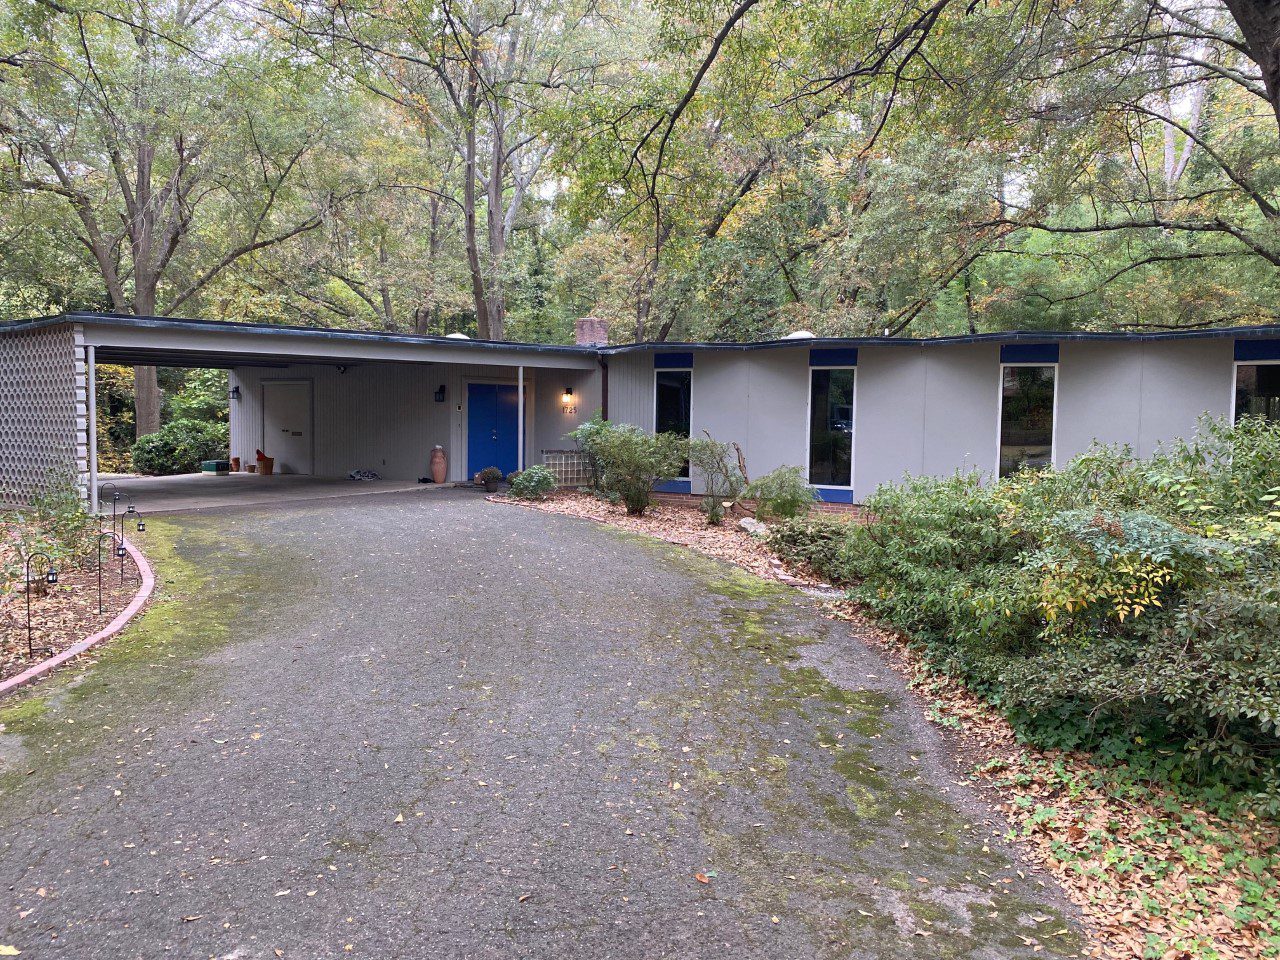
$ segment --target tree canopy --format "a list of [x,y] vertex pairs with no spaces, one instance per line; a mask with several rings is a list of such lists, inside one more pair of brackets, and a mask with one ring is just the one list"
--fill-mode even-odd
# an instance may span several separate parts
[[8,147],[0,177],[0,292],[6,316],[79,308],[555,341],[569,338],[575,316],[608,318],[613,339],[752,339],[804,329],[828,335],[928,334],[1005,329],[1173,328],[1275,321],[1280,292],[1280,23],[1267,0],[1072,0],[792,0],[415,0],[389,5],[360,0],[3,0],[0,28],[0,129]]

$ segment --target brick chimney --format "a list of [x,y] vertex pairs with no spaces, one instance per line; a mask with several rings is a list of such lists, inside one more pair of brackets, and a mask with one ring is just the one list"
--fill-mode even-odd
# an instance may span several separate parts
[[575,325],[575,344],[581,346],[604,346],[608,344],[608,323],[604,318],[588,317],[583,317],[576,320]]

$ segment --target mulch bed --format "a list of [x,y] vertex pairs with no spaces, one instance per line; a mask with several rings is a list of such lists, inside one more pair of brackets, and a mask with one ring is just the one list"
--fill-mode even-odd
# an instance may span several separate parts
[[[1028,859],[1054,874],[1092,927],[1087,957],[1238,960],[1278,955],[1274,922],[1249,919],[1248,890],[1280,887],[1280,825],[1247,814],[1227,822],[1174,794],[1149,785],[1136,791],[1123,789],[1106,770],[1082,755],[1034,749],[1018,742],[1013,728],[997,711],[954,679],[932,670],[902,636],[867,618],[854,603],[835,598],[824,603],[829,616],[849,622],[854,635],[878,649],[922,698],[930,720],[940,727],[958,764],[993,805],[1001,809]],[[732,516],[720,528],[707,527],[702,512],[691,506],[657,503],[641,518],[628,517],[623,509],[586,494],[561,490],[545,501],[528,503],[495,496],[494,500],[594,520],[677,544],[735,564],[763,577],[801,586],[825,586],[808,572],[787,567],[762,541],[741,530]]]
[[549,512],[585,518],[689,548],[737,565],[761,577],[802,586],[823,586],[820,580],[804,572],[788,569],[781,559],[769,549],[763,540],[748,533],[738,526],[738,520],[746,514],[728,515],[721,526],[708,526],[704,514],[694,505],[657,501],[640,517],[628,516],[624,508],[592,495],[561,489],[542,501],[516,501],[504,496],[490,496],[494,502],[509,503]]
[[[48,587],[39,579],[31,598],[32,639],[36,650],[34,658],[28,655],[26,594],[20,582],[14,590],[0,594],[0,681],[14,676],[101,630],[132,600],[140,585],[140,575],[132,557],[124,557],[124,579],[121,583],[120,561],[104,546],[102,580],[104,613],[98,613],[98,581],[96,560],[90,558],[85,565],[65,565],[58,567],[58,584]],[[43,563],[32,571],[33,580],[43,576]]]

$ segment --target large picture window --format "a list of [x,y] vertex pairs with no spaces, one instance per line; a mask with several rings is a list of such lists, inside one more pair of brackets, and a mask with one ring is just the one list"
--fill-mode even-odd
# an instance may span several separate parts
[[1006,477],[1025,467],[1035,468],[1051,465],[1052,461],[1056,367],[1052,365],[1004,365],[1002,369],[999,448],[999,476]]
[[1237,421],[1246,416],[1260,417],[1273,421],[1280,421],[1280,364],[1270,363],[1248,364],[1240,363],[1236,367],[1235,417]]
[[811,369],[811,382],[809,442],[809,482],[814,485],[840,487],[852,487],[852,468],[855,368],[839,368],[835,369]]

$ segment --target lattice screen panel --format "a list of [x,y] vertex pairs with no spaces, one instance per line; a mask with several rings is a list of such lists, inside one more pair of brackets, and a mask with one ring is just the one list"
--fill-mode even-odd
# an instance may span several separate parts
[[57,476],[71,476],[84,493],[87,482],[87,397],[82,332],[75,325],[67,324],[13,334],[0,333],[0,503],[22,505]]

